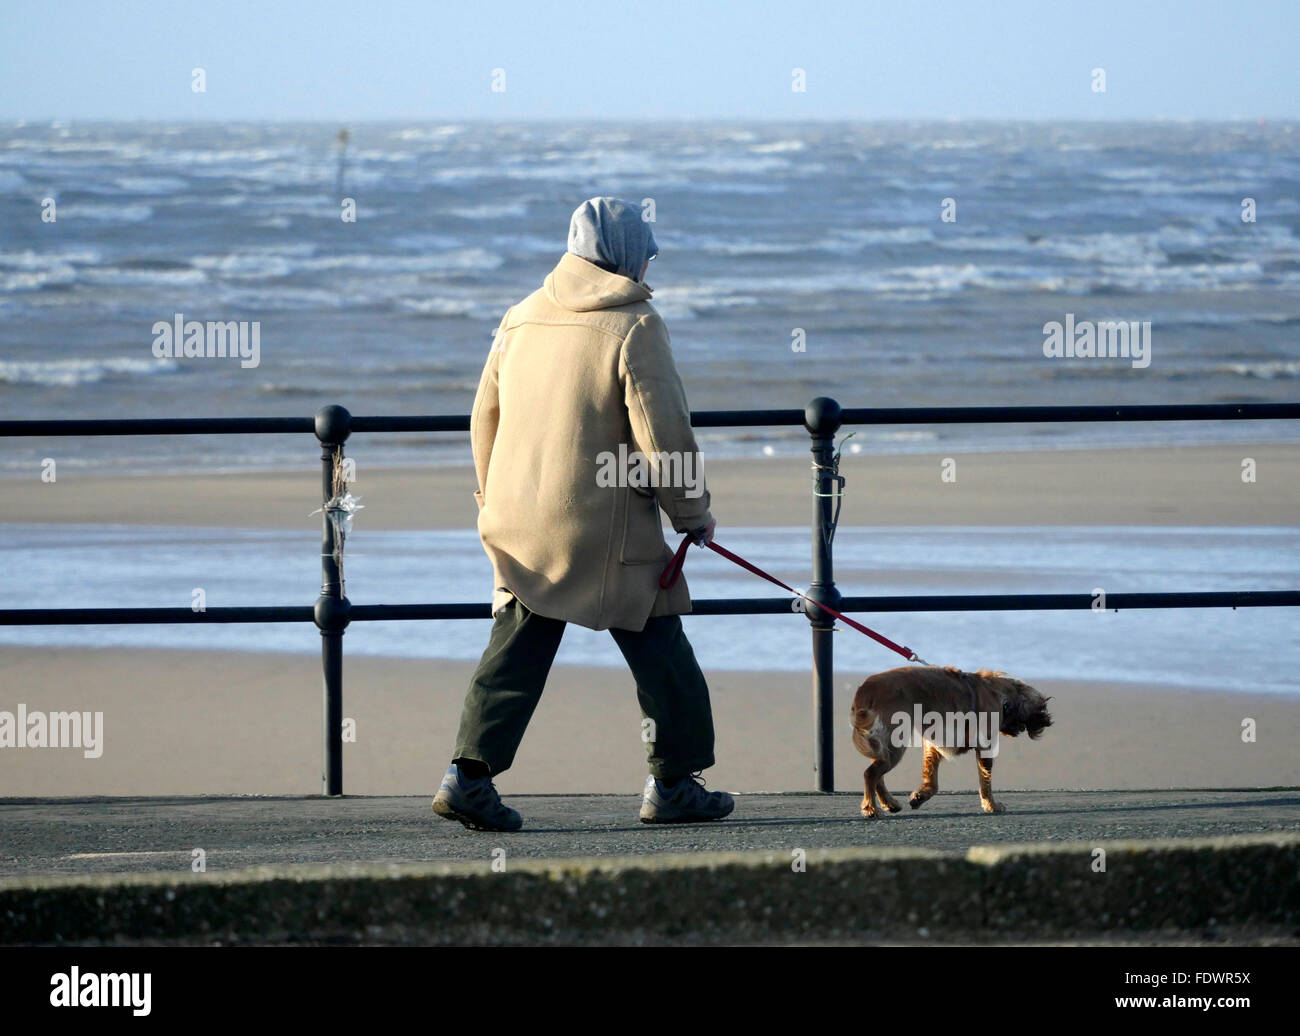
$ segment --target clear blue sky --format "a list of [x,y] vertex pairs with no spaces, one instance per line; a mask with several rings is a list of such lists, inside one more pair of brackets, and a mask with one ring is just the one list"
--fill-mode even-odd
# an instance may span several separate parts
[[[430,0],[424,3],[185,0],[4,0],[0,22],[0,119],[239,119],[702,118],[1295,118],[1300,91],[1300,0],[1189,0],[1175,3],[1140,0],[960,0],[684,2],[599,3],[574,0]],[[191,68],[206,69],[207,93],[190,90]],[[791,92],[791,69],[806,69],[807,93]],[[1090,71],[1106,69],[1107,93],[1091,92]],[[505,93],[489,89],[493,68],[506,69]]]

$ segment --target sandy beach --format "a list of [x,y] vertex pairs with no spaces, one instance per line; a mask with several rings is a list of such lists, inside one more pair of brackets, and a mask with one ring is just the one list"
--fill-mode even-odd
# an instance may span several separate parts
[[[887,455],[845,454],[840,470],[848,480],[842,522],[847,525],[1292,525],[1300,514],[1300,451],[1286,444],[1157,448],[954,454],[956,481],[940,481],[944,454]],[[42,483],[37,465],[29,478],[4,478],[0,522],[164,523],[254,528],[302,527],[320,503],[320,473],[306,449],[302,468],[283,472],[99,477],[61,466],[56,483]],[[368,468],[363,436],[346,448],[358,468],[354,491],[366,506],[358,521],[375,529],[473,528],[475,475],[471,466],[418,469]],[[809,461],[791,458],[708,460],[706,472],[718,525],[807,525],[811,510]],[[1257,481],[1242,482],[1242,460],[1255,459]]]
[[[90,760],[74,749],[0,750],[0,786],[3,796],[218,794],[300,794],[320,792],[321,680],[318,658],[310,655],[9,648],[0,653],[6,708],[102,711],[104,754]],[[995,785],[1007,789],[1096,789],[1300,785],[1300,710],[1294,697],[1190,692],[1167,687],[1044,681],[1056,723],[1038,742],[1004,739],[995,768]],[[356,741],[345,745],[345,790],[353,794],[432,794],[449,759],[470,664],[453,662],[350,657],[345,660],[344,715],[355,721]],[[513,768],[498,780],[503,793],[635,792],[645,780],[638,713],[631,676],[615,669],[556,667]],[[739,791],[810,790],[813,786],[811,693],[808,673],[709,672],[719,761],[707,775],[711,786]],[[845,719],[856,681],[843,673],[836,686],[835,784],[839,790],[860,788],[863,762],[851,746]],[[975,763],[960,759],[941,770],[941,786],[954,791],[975,789]],[[919,780],[921,752],[913,750],[901,762],[890,788],[908,792]],[[1239,733],[1245,716],[1257,720],[1258,741],[1244,744]],[[466,623],[466,636],[486,637],[486,623]],[[693,636],[707,635],[698,619],[686,621]]]
[[[69,749],[0,751],[0,793],[6,796],[311,793],[320,790],[321,682],[318,656],[195,650],[0,648],[0,707],[104,712],[105,751],[95,760]],[[1300,511],[1300,456],[1287,446],[1255,446],[959,455],[956,484],[939,480],[941,456],[846,456],[845,525],[1291,525]],[[1004,788],[1135,788],[1300,785],[1300,711],[1297,697],[1192,691],[1170,686],[1079,681],[1041,681],[1058,723],[1040,743],[1007,742],[994,772]],[[6,479],[3,522],[165,523],[280,528],[315,523],[319,477],[307,464],[302,471],[245,475],[159,476],[109,480],[62,474],[53,486],[33,479]],[[447,761],[469,672],[469,663],[353,657],[345,661],[345,716],[355,720],[357,739],[345,748],[345,787],[352,794],[432,793]],[[503,793],[626,792],[645,780],[632,679],[622,670],[558,666],[514,768],[499,780]],[[812,786],[812,713],[806,655],[791,659],[789,673],[709,672],[719,738],[711,785],[742,791],[804,790]],[[472,469],[369,470],[362,442],[355,445],[365,526],[380,529],[473,527]],[[800,460],[717,461],[708,471],[721,531],[734,524],[806,526],[810,509],[808,466]],[[837,680],[836,784],[840,789],[859,787],[862,767],[841,721],[861,674],[841,672]],[[944,788],[973,789],[975,766],[963,761],[944,768]],[[919,776],[920,752],[911,752],[901,765],[894,790],[911,787]],[[1240,725],[1247,716],[1257,722],[1258,741],[1243,744]],[[1241,482],[1242,457],[1256,459],[1258,482]],[[464,636],[485,641],[487,622],[468,622]],[[708,636],[706,617],[686,620],[692,637]],[[303,628],[304,643],[314,650],[314,630]],[[233,490],[241,506],[224,502]]]

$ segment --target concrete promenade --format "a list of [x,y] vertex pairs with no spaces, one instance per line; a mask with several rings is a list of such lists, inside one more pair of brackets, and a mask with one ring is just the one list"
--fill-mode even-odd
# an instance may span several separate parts
[[[636,822],[636,796],[516,796],[527,827],[514,834],[479,834],[433,817],[426,798],[240,798],[0,800],[0,943],[113,941],[534,943],[541,942],[774,942],[1169,938],[1177,935],[1294,942],[1300,931],[1300,789],[1130,792],[1003,792],[1006,814],[985,816],[973,794],[940,794],[921,810],[865,821],[852,794],[739,795],[734,817],[711,826],[651,827]],[[198,849],[206,872],[192,871]]]

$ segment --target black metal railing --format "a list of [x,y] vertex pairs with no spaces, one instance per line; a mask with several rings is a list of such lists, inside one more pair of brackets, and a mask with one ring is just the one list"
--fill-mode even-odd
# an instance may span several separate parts
[[[354,416],[341,406],[326,406],[312,418],[185,418],[102,420],[0,420],[0,438],[122,435],[315,434],[322,451],[322,588],[314,606],[216,607],[197,612],[188,607],[116,608],[0,609],[0,625],[63,625],[314,622],[321,633],[324,698],[322,789],[325,795],[342,795],[342,656],[344,631],[354,621],[490,619],[488,603],[458,603],[353,605],[344,594],[337,528],[329,507],[338,495],[344,445],[353,433],[462,432],[469,429],[469,416]],[[812,579],[805,597],[844,612],[935,612],[1094,609],[1092,594],[923,595],[843,597],[834,584],[832,546],[836,507],[843,483],[835,462],[834,436],[843,425],[893,425],[1300,419],[1300,403],[965,407],[842,408],[833,398],[817,397],[804,409],[705,411],[692,413],[693,427],[803,426],[810,433],[813,464]],[[812,682],[815,738],[814,765],[816,791],[833,792],[833,621],[807,600],[797,607],[809,619],[812,635]],[[1300,607],[1300,590],[1107,594],[1107,610],[1189,608]],[[694,615],[791,613],[794,602],[786,598],[696,600]]]

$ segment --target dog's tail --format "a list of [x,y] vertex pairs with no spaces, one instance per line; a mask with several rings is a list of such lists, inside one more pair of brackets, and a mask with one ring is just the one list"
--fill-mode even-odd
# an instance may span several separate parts
[[1031,739],[1039,738],[1044,730],[1053,723],[1047,708],[1048,698],[1032,687],[1019,681],[1013,681],[1002,691],[1002,714],[999,733],[1012,737],[1026,731]]

